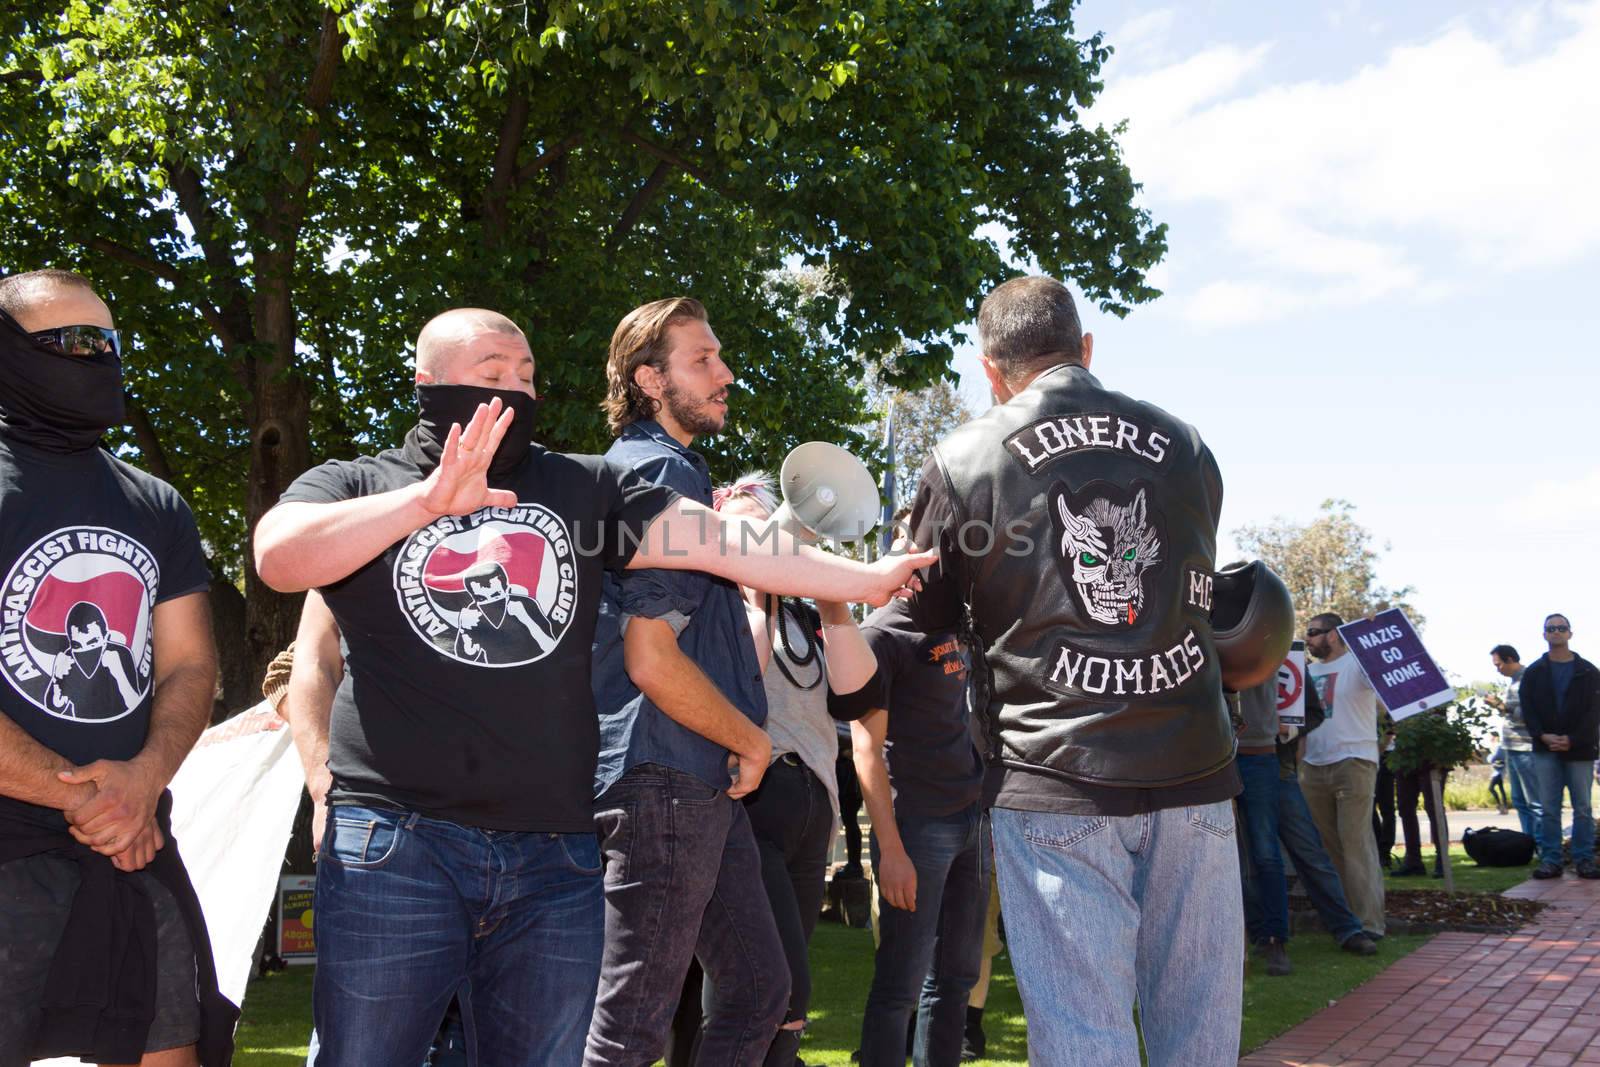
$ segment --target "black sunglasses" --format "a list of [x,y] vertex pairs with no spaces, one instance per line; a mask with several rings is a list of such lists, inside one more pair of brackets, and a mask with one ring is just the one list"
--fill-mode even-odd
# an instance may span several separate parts
[[1567,625],[1548,625],[1544,627],[1546,632],[1570,632],[1570,627]]
[[1305,633],[1306,638],[1311,638],[1332,632],[1332,628],[1310,628]]
[[71,325],[31,333],[32,338],[62,354],[74,356],[96,356],[108,353],[120,359],[121,347],[120,330],[88,325]]

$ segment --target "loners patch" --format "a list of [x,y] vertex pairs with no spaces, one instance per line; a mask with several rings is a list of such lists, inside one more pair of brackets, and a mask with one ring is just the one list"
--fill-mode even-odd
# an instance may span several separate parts
[[1054,461],[1079,452],[1096,450],[1124,452],[1158,468],[1168,459],[1171,438],[1166,434],[1126,415],[1107,413],[1087,413],[1068,416],[1057,416],[1037,421],[1013,433],[1004,440],[1005,447],[1032,474]]
[[1192,627],[1179,642],[1166,649],[1141,651],[1130,655],[1111,656],[1059,642],[1042,666],[1043,682],[1052,689],[1080,699],[1131,699],[1155,696],[1178,689],[1200,674],[1206,665],[1206,655]]

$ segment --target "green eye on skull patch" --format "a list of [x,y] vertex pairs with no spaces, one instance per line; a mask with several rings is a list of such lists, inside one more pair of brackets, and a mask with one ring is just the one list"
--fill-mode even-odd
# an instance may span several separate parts
[[1102,565],[1102,560],[1087,551],[1080,554],[1080,561],[1084,566],[1095,567]]
[[1136,549],[1130,548],[1123,554],[1122,559],[1126,561],[1133,561],[1136,557]]

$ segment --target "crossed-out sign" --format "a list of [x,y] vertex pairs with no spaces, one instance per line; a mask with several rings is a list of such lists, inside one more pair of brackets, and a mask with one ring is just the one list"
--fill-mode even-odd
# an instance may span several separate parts
[[1294,640],[1291,645],[1291,649],[1279,668],[1277,674],[1277,708],[1280,721],[1283,725],[1305,726],[1305,653],[1303,640]]

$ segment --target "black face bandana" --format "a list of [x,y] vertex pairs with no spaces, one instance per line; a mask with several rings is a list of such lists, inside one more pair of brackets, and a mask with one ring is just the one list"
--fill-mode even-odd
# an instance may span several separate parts
[[124,406],[121,362],[115,355],[79,356],[61,354],[35,341],[11,316],[0,310],[0,437],[52,452],[71,453],[93,449],[107,429],[123,424]]
[[532,441],[536,412],[541,401],[519,390],[501,390],[467,385],[419,384],[416,389],[420,412],[418,424],[407,434],[406,448],[424,469],[430,469],[438,464],[452,425],[459,424],[465,429],[479,406],[498,397],[504,406],[515,412],[513,419],[498,447],[489,469],[490,477],[502,477],[514,471],[527,457]]

